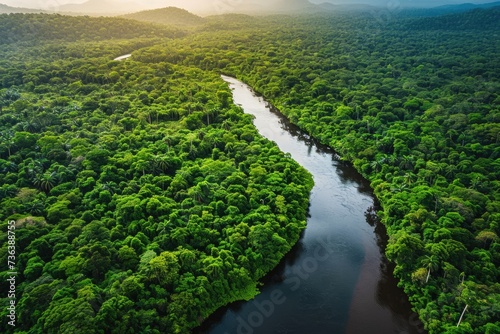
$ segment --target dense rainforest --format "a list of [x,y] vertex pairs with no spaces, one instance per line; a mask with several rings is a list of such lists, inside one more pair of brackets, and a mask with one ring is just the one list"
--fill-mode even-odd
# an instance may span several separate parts
[[[186,333],[217,308],[233,300],[253,298],[257,280],[271,270],[298,239],[304,228],[311,176],[273,144],[259,137],[248,116],[232,103],[230,92],[218,74],[238,76],[267,98],[294,123],[333,148],[369,180],[382,206],[378,216],[390,235],[386,256],[396,264],[395,274],[429,333],[500,333],[500,96],[499,8],[433,18],[379,18],[367,13],[255,17],[228,15],[208,18],[205,25],[188,32],[124,19],[29,15],[0,15],[1,47],[0,54],[0,197],[1,259],[7,259],[7,222],[16,220],[18,283],[18,332],[35,333],[99,333],[157,332]],[[2,309],[2,331],[13,332],[5,317],[7,311]],[[133,58],[120,62],[112,59],[130,51]],[[9,287],[2,276],[2,292]]]
[[[304,227],[312,179],[308,173],[273,144],[258,135],[251,118],[232,103],[229,89],[216,72],[165,62],[153,64],[129,60],[125,62],[113,61],[116,56],[147,44],[148,40],[105,40],[130,31],[135,38],[143,25],[130,21],[110,19],[92,19],[101,25],[117,24],[117,29],[100,34],[101,28],[92,24],[81,27],[82,18],[19,15],[0,18],[6,29],[21,29],[32,24],[45,27],[28,42],[24,36],[19,42],[1,49],[1,123],[0,178],[2,231],[7,231],[7,221],[15,221],[17,254],[17,332],[42,333],[186,333],[212,312],[231,301],[252,298],[256,293],[257,280],[272,269],[297,241]],[[94,42],[52,40],[53,31],[60,28],[70,35],[80,33]],[[7,310],[2,308],[2,333],[12,332],[14,327],[8,325]],[[7,234],[2,232],[2,260],[7,256]],[[1,290],[8,291],[7,273],[3,272]],[[162,34],[170,34],[170,29],[159,28]]]

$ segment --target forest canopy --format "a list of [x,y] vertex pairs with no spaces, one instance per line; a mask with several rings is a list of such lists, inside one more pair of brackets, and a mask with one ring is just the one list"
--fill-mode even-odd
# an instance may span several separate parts
[[[58,39],[53,43],[56,26],[63,27],[68,37],[78,33],[87,36],[107,25],[110,19],[92,19],[97,25],[82,18],[41,15],[19,15],[2,18],[5,29],[22,30],[27,26],[42,24],[50,27],[34,36],[28,33],[3,51],[1,64],[0,171],[1,228],[6,232],[8,222],[15,221],[18,277],[17,332],[45,333],[94,332],[136,333],[140,330],[155,333],[186,333],[218,308],[232,301],[252,298],[256,293],[257,281],[273,268],[297,241],[305,225],[309,193],[312,187],[311,175],[271,143],[258,135],[251,118],[231,103],[231,91],[216,72],[168,62],[153,64],[132,60],[112,61],[118,54],[151,44],[156,40],[142,39],[136,22],[121,19],[119,30],[93,35],[100,40],[93,42],[84,37],[76,43]],[[7,325],[7,309],[2,308],[2,332],[12,332],[14,327]],[[2,233],[1,259],[6,259],[8,254],[7,234]],[[170,29],[164,29],[147,38],[170,38]],[[7,271],[2,274],[2,291],[8,291]],[[32,46],[24,48],[27,38],[33,38]],[[130,39],[122,39],[129,31]]]
[[[395,274],[429,333],[498,333],[500,329],[500,124],[499,43],[498,8],[435,18],[393,18],[383,22],[367,13],[260,17],[233,15],[209,18],[205,27],[189,32],[122,19],[17,14],[0,16],[0,31],[5,47],[0,50],[0,228],[6,232],[8,220],[16,221],[19,280],[19,332],[68,333],[79,327],[82,333],[106,332],[127,333],[139,329],[152,332],[187,333],[222,304],[255,296],[257,280],[271,270],[298,239],[305,226],[308,198],[313,183],[309,174],[256,132],[248,115],[232,104],[230,91],[218,76],[222,73],[240,78],[266,97],[295,124],[334,149],[369,180],[381,204],[379,216],[390,237],[385,254],[396,265]],[[7,235],[2,234],[1,259],[7,258]],[[133,52],[128,61],[112,61],[116,56]],[[2,313],[2,332],[11,330]],[[112,20],[121,28],[107,30]],[[63,26],[68,35],[57,35]],[[8,283],[2,278],[2,292]]]

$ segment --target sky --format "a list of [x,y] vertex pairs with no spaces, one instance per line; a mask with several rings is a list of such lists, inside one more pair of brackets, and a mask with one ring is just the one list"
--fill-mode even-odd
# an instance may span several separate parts
[[[379,6],[418,6],[423,3],[432,4],[432,6],[436,6],[449,4],[470,3],[480,4],[481,3],[495,2],[496,1],[478,0],[440,0],[430,1],[408,0],[309,0],[313,3],[320,3],[329,2],[337,4],[354,4],[361,3]],[[246,2],[261,2],[264,0],[190,0],[186,1],[176,0],[111,0],[118,3],[124,3],[131,2],[141,4],[148,8],[161,7],[168,5],[172,5],[189,9],[197,4],[207,6],[209,2],[218,3],[235,7]],[[85,2],[87,0],[0,0],[0,3],[15,7],[21,7],[43,9],[55,9],[59,6],[65,4]],[[273,0],[265,0],[265,2],[270,2]]]

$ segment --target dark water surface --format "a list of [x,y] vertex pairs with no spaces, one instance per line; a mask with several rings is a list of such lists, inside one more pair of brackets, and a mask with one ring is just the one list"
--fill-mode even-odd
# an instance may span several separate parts
[[307,227],[299,242],[274,271],[263,280],[262,293],[252,301],[235,303],[220,310],[206,321],[195,333],[226,334],[324,334],[346,333],[353,334],[415,334],[424,332],[402,291],[396,286],[397,282],[392,275],[393,268],[381,254],[386,241],[384,226],[368,221],[366,215],[367,209],[375,205],[375,200],[368,183],[351,166],[340,161],[332,150],[312,139],[276,111],[272,111],[262,98],[255,95],[249,87],[235,79],[223,76],[233,91],[233,100],[247,113],[255,116],[254,124],[262,135],[276,143],[283,152],[287,152],[313,175],[315,183],[310,199],[310,209]]

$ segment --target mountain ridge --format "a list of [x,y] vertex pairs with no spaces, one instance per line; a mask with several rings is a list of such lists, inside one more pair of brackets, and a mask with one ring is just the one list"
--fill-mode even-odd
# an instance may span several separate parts
[[[203,16],[233,13],[248,14],[253,15],[302,13],[304,14],[322,12],[376,11],[383,10],[410,17],[423,17],[438,16],[456,13],[463,13],[474,9],[489,8],[500,6],[500,1],[482,4],[464,3],[447,5],[423,7],[421,5],[412,7],[399,7],[392,9],[377,6],[361,4],[337,4],[326,2],[314,4],[307,0],[252,0],[234,4],[223,2],[211,2],[199,4],[193,1],[159,0],[145,4],[130,0],[124,3],[117,0],[89,0],[80,4],[70,4],[62,5],[51,11],[29,8],[21,8],[0,4],[0,14],[7,13],[49,13],[53,12],[71,15],[90,15],[119,16],[138,13],[166,8],[180,8],[194,14]],[[166,24],[159,16],[151,22]]]
[[431,17],[424,17],[416,18],[408,24],[408,28],[415,30],[485,30],[500,30],[500,25],[497,24],[500,22],[500,6],[485,8],[477,8],[462,12],[453,12],[443,15]]
[[423,8],[417,7],[409,8],[405,8],[400,12],[406,16],[428,16],[426,17],[435,16],[439,16],[453,14],[458,14],[467,12],[478,9],[487,9],[494,8],[500,6],[500,0],[495,2],[481,4],[465,3],[453,5],[445,5],[429,8]]
[[115,1],[111,0],[89,0],[81,4],[68,4],[59,6],[58,11],[62,12],[77,13],[100,14],[125,14],[139,11],[144,9],[144,6],[128,0],[128,3],[119,3]]
[[0,14],[20,13],[45,13],[46,11],[39,9],[35,9],[18,7],[14,7],[3,4],[0,3]]
[[142,11],[134,13],[123,15],[121,17],[134,20],[145,22],[178,26],[188,27],[192,27],[201,25],[205,23],[205,19],[188,11],[187,10],[175,7],[167,7],[163,8]]

